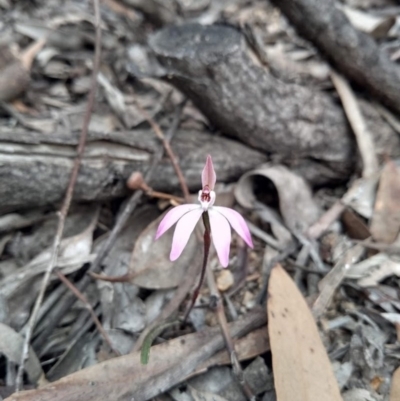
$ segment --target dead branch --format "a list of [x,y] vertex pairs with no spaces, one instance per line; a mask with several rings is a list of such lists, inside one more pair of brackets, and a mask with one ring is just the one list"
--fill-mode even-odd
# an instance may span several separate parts
[[152,36],[149,41],[150,48],[160,64],[160,76],[175,86],[193,100],[200,110],[208,117],[210,121],[224,133],[235,137],[254,148],[278,155],[281,160],[294,167],[313,183],[320,183],[344,178],[350,172],[352,164],[353,141],[349,133],[347,123],[341,109],[328,94],[298,85],[285,83],[278,80],[263,67],[256,63],[240,32],[233,28],[225,26],[205,26],[194,24],[167,27]]
[[[61,201],[69,179],[69,169],[73,166],[74,147],[78,142],[78,132],[56,132],[51,135],[35,132],[12,129],[8,132],[0,127],[0,210],[7,210],[53,204]],[[126,182],[133,170],[144,173],[150,168],[153,158],[160,146],[159,141],[150,130],[136,130],[132,131],[113,132],[108,134],[89,132],[78,180],[74,192],[74,201],[100,201],[128,195]],[[198,171],[208,153],[212,154],[215,166],[218,170],[221,181],[232,181],[247,171],[266,161],[264,155],[241,144],[231,140],[196,131],[179,130],[171,144],[175,150],[190,190],[197,190],[202,186]],[[172,192],[179,188],[179,181],[170,162],[167,158],[158,162],[151,180],[145,180],[155,191]]]
[[370,36],[354,28],[343,13],[336,5],[334,0],[272,0],[278,6],[303,37],[309,40],[332,62],[334,66],[348,78],[366,88],[375,96],[389,105],[396,110],[400,112],[400,93],[397,89],[400,85],[400,70],[378,46]]

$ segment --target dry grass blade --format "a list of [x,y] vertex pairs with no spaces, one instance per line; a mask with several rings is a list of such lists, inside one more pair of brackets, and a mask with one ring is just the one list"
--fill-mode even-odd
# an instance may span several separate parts
[[270,341],[273,358],[273,366],[275,386],[278,400],[284,401],[343,401],[340,393],[328,356],[320,338],[317,327],[310,311],[303,297],[292,280],[279,264],[272,271],[269,284],[268,303],[268,316]]
[[345,111],[356,138],[358,146],[363,162],[363,170],[362,175],[364,178],[369,176],[376,172],[378,169],[379,164],[376,156],[374,144],[372,136],[368,129],[358,104],[356,97],[347,81],[340,75],[333,71],[331,71],[331,78],[341,99]]

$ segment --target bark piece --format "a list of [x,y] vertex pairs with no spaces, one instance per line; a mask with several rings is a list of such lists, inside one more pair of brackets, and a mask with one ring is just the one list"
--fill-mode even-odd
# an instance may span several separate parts
[[[134,400],[143,401],[153,398],[181,382],[198,369],[203,370],[208,367],[206,361],[223,348],[224,341],[219,327],[205,329],[200,332],[182,336],[152,347],[150,353],[150,359],[148,365],[142,365],[140,361],[140,351],[103,362],[74,373],[39,389],[35,390],[16,393],[7,398],[7,401],[76,401],[80,400],[91,401],[130,401]],[[264,310],[253,310],[244,317],[228,325],[233,338],[240,337],[264,325],[266,320]],[[264,330],[265,339],[268,335]]]
[[[0,132],[0,210],[10,210],[25,207],[32,207],[55,203],[61,201],[65,192],[74,160],[79,133],[55,133],[51,135],[35,132],[3,128]],[[153,132],[148,130],[136,130],[132,131],[107,133],[90,133],[74,194],[74,200],[86,201],[101,200],[126,195],[126,181],[133,171],[145,172],[148,167],[154,152],[160,145]],[[211,154],[221,182],[237,179],[241,174],[266,160],[265,156],[234,141],[194,131],[178,131],[172,143],[190,189],[195,190],[201,187],[201,171],[207,154]],[[165,157],[156,170],[153,181],[149,183],[155,190],[166,191],[173,191],[179,188],[179,184],[169,159]]]
[[250,146],[276,155],[287,164],[294,166],[313,183],[321,183],[344,178],[349,173],[352,163],[353,140],[349,132],[346,120],[341,109],[328,94],[298,85],[285,83],[276,79],[263,67],[256,62],[239,31],[231,27],[219,25],[205,26],[194,24],[167,27],[149,38],[149,44],[153,54],[164,69],[163,77],[192,99],[201,111],[225,134],[238,138]]
[[280,8],[301,35],[312,42],[342,73],[355,82],[366,88],[373,94],[396,110],[400,112],[400,93],[397,89],[400,85],[400,68],[388,58],[386,54],[380,50],[377,44],[370,36],[354,28],[341,10],[336,7],[336,2],[332,0],[272,0]]

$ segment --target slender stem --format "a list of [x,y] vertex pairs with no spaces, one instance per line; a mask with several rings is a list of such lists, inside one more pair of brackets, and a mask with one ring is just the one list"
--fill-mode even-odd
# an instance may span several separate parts
[[203,261],[201,273],[199,282],[194,292],[192,297],[191,302],[185,314],[183,319],[183,323],[185,323],[197,299],[204,280],[209,254],[211,242],[211,232],[208,212],[206,211],[202,214],[203,222],[205,227],[204,236],[203,235],[204,241],[204,248]]
[[53,243],[51,256],[43,278],[42,283],[29,320],[23,344],[20,363],[17,374],[16,380],[15,391],[18,392],[23,388],[23,375],[25,364],[29,355],[29,347],[38,316],[51,275],[57,263],[66,217],[69,210],[78,176],[79,171],[85,148],[88,131],[93,109],[97,87],[97,77],[100,66],[101,58],[101,21],[99,0],[93,0],[94,11],[95,15],[95,52],[92,71],[91,86],[86,107],[83,124],[77,150],[77,155],[74,163],[69,182],[62,206],[60,210],[56,235]]

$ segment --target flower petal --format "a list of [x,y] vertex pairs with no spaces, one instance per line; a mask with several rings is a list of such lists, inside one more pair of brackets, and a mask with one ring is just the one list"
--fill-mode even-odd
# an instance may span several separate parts
[[229,222],[233,228],[237,233],[246,243],[250,248],[253,248],[253,244],[250,232],[248,227],[243,217],[236,211],[232,209],[225,207],[218,207],[214,206],[213,209],[222,214]]
[[184,215],[190,211],[196,209],[200,209],[200,205],[194,204],[186,204],[177,206],[168,211],[164,217],[161,221],[158,227],[155,239],[157,239],[162,235],[180,219]]
[[231,237],[231,231],[230,226],[227,219],[221,214],[214,210],[215,208],[208,210],[210,223],[213,242],[217,252],[218,257],[222,266],[227,267],[229,263],[229,257]]
[[207,158],[205,166],[202,172],[202,184],[203,188],[206,186],[208,186],[210,190],[213,190],[216,182],[216,174],[213,166],[212,159],[210,155],[208,155]]
[[170,255],[170,260],[174,261],[180,256],[188,241],[190,236],[202,214],[204,212],[198,205],[197,209],[190,211],[180,218],[176,226],[174,234],[172,243],[172,247]]

